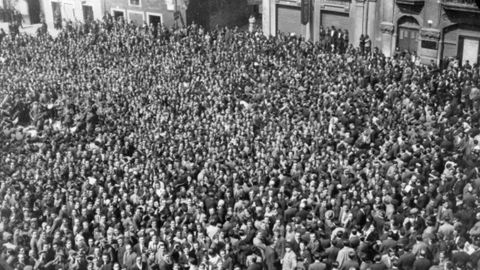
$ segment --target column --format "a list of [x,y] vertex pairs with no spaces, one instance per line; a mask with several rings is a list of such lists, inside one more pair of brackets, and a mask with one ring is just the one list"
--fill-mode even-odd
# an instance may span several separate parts
[[313,37],[313,41],[315,42],[319,41],[319,28],[321,23],[320,22],[320,9],[321,5],[320,1],[322,0],[314,0],[313,2],[312,25]]
[[266,36],[270,36],[271,34],[271,25],[270,27],[271,21],[271,6],[270,4],[271,0],[262,0],[262,26],[263,34]]
[[385,56],[389,57],[393,55],[394,49],[395,43],[394,45],[395,37],[395,28],[393,20],[394,14],[394,10],[395,6],[394,0],[382,0],[382,21],[380,25],[382,44],[381,49]]
[[310,21],[304,26],[305,28],[305,40],[308,41],[312,39],[311,27],[312,23],[312,18],[310,18]]
[[363,0],[356,0],[355,3],[352,3],[353,9],[354,9],[353,14],[353,26],[354,24],[353,31],[353,40],[348,41],[351,43],[356,47],[360,46],[359,45],[360,36],[365,33],[364,32],[364,23],[365,18],[364,17],[364,4]]
[[369,36],[372,41],[372,49],[376,46],[377,42],[376,41],[376,37],[375,32],[376,34],[377,19],[375,15],[376,11],[377,0],[367,0],[369,1],[365,4],[368,5],[367,11],[368,9],[367,17],[366,22],[367,20],[367,30],[366,32]]
[[269,1],[270,9],[270,33],[272,36],[276,36],[277,30],[277,23],[276,25],[277,19],[277,15],[276,0],[271,0]]

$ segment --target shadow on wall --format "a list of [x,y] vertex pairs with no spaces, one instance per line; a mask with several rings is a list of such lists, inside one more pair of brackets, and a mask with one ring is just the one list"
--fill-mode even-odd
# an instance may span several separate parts
[[202,26],[207,29],[212,29],[218,26],[222,27],[226,26],[231,27],[238,26],[242,26],[248,23],[249,11],[247,3],[247,0],[191,0],[187,10],[187,23],[190,24],[194,22]]

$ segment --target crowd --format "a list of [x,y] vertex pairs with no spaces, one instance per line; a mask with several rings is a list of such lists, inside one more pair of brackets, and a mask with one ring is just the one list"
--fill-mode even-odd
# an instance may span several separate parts
[[479,132],[480,118],[479,67],[452,65],[440,70],[436,65],[416,65],[401,53],[389,59],[377,51],[366,51],[348,46],[342,51],[325,49],[324,44],[307,42],[293,36],[271,37],[229,29],[206,31],[195,25],[182,29],[144,27],[108,20],[70,26],[54,39],[48,35],[5,37],[0,44],[0,234],[1,258],[14,269],[131,270],[143,269],[274,270],[312,269],[371,270],[480,269],[480,211]]

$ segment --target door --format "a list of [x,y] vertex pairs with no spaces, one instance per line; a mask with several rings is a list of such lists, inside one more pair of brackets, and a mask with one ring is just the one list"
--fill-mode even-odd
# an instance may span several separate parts
[[114,13],[113,14],[114,18],[116,21],[120,18],[124,19],[124,13],[125,12],[116,10],[112,12]]
[[296,8],[294,7],[277,5],[277,27],[278,31],[285,33],[293,33],[297,35],[297,36],[301,36],[303,33],[301,22],[301,12],[300,8]]
[[148,18],[149,24],[153,25],[154,28],[157,29],[157,27],[161,26],[161,17],[156,15],[149,15]]
[[61,4],[58,2],[52,2],[52,11],[54,23],[55,28],[61,28],[62,21]]
[[410,53],[417,52],[418,46],[418,39],[419,33],[418,29],[405,28],[401,27],[400,29],[399,27],[398,38],[398,46],[397,46],[402,52],[406,50],[410,52]]
[[474,38],[470,37],[460,36],[459,40],[458,53],[459,58],[460,56],[461,65],[464,65],[468,60],[470,65],[472,65],[472,66],[478,62],[479,54],[479,49],[480,41],[478,38]]
[[92,6],[84,5],[82,6],[83,12],[83,17],[85,22],[87,22],[92,21],[94,17],[93,13],[93,9]]
[[348,13],[343,13],[328,11],[322,11],[321,14],[321,25],[324,27],[331,27],[333,26],[337,29],[345,29],[349,24],[350,26],[350,20]]
[[40,1],[38,0],[28,0],[28,7],[30,20],[30,24],[35,24],[40,23]]

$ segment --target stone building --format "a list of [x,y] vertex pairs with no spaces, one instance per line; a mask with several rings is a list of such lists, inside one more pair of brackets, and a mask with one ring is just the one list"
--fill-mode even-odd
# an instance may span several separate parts
[[305,25],[301,24],[301,0],[263,0],[263,18],[262,25],[265,35],[275,35],[277,31],[286,32],[293,32],[315,41],[319,39],[319,27],[334,27],[348,30],[350,42],[358,46],[361,35],[369,35],[373,47],[377,47],[388,56],[393,55],[396,49],[418,54],[424,63],[432,61],[437,62],[449,57],[458,57],[461,62],[477,63],[479,59],[480,29],[480,10],[473,0],[311,0],[311,14],[309,22]]

